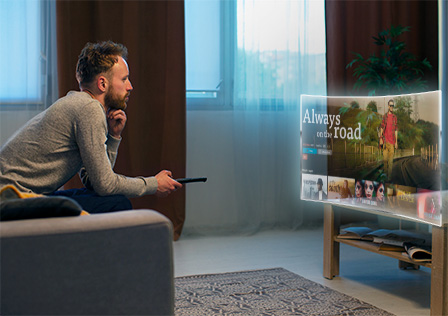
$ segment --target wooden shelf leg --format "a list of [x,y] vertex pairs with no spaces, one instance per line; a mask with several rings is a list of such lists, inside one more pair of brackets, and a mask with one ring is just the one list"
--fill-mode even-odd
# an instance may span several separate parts
[[418,264],[414,264],[399,260],[398,262],[399,264],[399,268],[402,270],[408,269],[409,268],[415,270],[419,270],[420,266]]
[[332,205],[326,204],[324,206],[324,243],[323,266],[323,276],[328,279],[333,279],[333,277],[339,275],[340,248],[340,244],[337,242],[335,242],[335,238],[339,233],[339,228],[340,224],[339,218],[339,214],[335,214],[333,210]]
[[431,281],[431,302],[430,313],[432,316],[441,315],[448,315],[448,226],[441,227],[433,226],[432,229],[432,258]]

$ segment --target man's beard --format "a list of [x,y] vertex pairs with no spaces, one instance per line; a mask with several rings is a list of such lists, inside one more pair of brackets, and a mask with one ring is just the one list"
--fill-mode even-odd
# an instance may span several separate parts
[[105,104],[108,108],[113,109],[125,110],[127,106],[126,101],[126,100],[129,96],[129,92],[122,98],[121,98],[115,94],[113,89],[111,89],[106,93],[105,98]]

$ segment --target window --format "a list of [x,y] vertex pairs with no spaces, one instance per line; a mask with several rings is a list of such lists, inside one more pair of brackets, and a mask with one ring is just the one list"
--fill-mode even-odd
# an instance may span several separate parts
[[1,0],[0,5],[0,40],[2,46],[0,53],[0,71],[2,75],[0,79],[0,103],[2,107],[10,105],[14,106],[29,105],[48,106],[57,95],[56,81],[55,1]]
[[215,109],[245,107],[255,107],[263,109],[279,109],[297,104],[301,93],[326,95],[325,35],[324,0],[283,1],[231,0],[226,1],[214,0],[185,0],[186,58],[187,103],[188,109]]
[[232,13],[235,7],[235,1],[207,0],[185,0],[185,7],[186,56],[186,71],[187,103],[189,108],[201,108],[209,106],[216,108],[224,106],[229,104],[231,84],[231,74],[233,66],[231,63],[232,58],[231,53],[234,42],[232,36],[233,35],[234,23],[230,20],[234,17]]

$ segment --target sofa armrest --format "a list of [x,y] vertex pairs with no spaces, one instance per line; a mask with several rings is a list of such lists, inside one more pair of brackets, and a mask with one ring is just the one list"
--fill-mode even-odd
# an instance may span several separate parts
[[174,295],[172,246],[173,234],[171,222],[161,214],[150,210],[134,210],[129,211],[73,217],[39,219],[4,222],[0,223],[1,271],[1,315],[17,315],[21,314],[36,315],[174,315]]

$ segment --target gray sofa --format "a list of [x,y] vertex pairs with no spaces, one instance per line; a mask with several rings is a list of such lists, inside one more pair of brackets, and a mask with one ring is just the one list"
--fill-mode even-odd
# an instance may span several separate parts
[[134,210],[128,211],[94,215],[8,221],[0,223],[1,289],[1,315],[174,315],[174,294],[172,245],[173,235],[171,222],[161,214],[150,210]]

